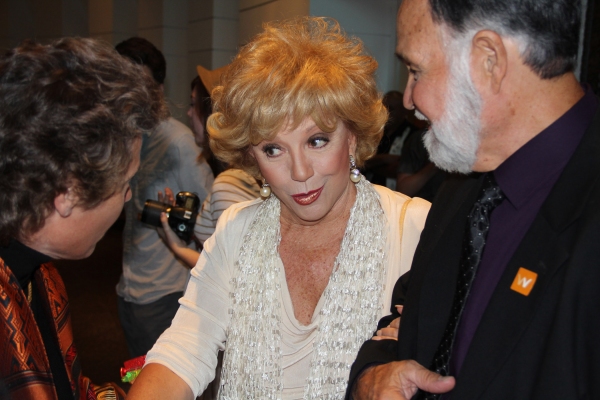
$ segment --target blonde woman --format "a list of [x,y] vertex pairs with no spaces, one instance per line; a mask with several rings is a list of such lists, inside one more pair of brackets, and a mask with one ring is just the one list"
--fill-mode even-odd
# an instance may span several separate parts
[[362,342],[372,336],[380,317],[387,314],[394,281],[409,268],[430,203],[369,184],[356,169],[375,153],[387,116],[373,78],[377,63],[364,52],[361,41],[346,36],[335,21],[321,18],[304,18],[269,25],[240,51],[213,94],[215,112],[207,121],[212,148],[218,158],[263,180],[262,199],[233,205],[221,215],[215,234],[207,240],[171,328],[164,333],[148,356],[146,365],[129,394],[130,398],[171,398],[192,399],[212,381],[219,351],[225,351],[219,399],[312,399],[343,399],[351,364]]

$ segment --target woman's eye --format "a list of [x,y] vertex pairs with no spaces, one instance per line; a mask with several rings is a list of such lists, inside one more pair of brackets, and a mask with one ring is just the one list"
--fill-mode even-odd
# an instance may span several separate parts
[[274,157],[278,156],[281,152],[281,149],[274,145],[265,145],[262,150],[267,156],[268,157]]
[[310,146],[314,148],[320,148],[325,146],[329,141],[329,139],[321,137],[317,137],[319,138],[314,138],[310,140]]

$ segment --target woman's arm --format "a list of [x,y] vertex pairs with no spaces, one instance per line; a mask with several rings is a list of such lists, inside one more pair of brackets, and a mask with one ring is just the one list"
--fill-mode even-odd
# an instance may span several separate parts
[[[162,334],[146,357],[147,369],[153,364],[163,365],[182,379],[189,387],[193,396],[203,392],[214,378],[218,351],[224,350],[228,325],[230,321],[229,310],[231,306],[230,287],[232,275],[235,269],[235,261],[248,224],[252,219],[255,208],[250,209],[235,207],[223,214],[214,235],[205,242],[204,250],[191,274],[184,296],[180,300],[180,307],[169,328]],[[153,385],[144,382],[145,378],[140,383],[145,392],[153,390]],[[141,373],[148,374],[150,379],[157,375],[148,373],[158,366]],[[170,385],[172,379],[167,379],[165,384]]]
[[138,399],[142,400],[167,399],[193,399],[193,393],[187,383],[167,367],[156,363],[152,363],[145,366],[129,391],[127,395],[127,400],[134,400]]

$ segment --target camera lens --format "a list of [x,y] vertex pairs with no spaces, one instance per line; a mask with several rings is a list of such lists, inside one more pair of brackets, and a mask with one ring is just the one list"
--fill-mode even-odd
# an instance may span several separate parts
[[147,200],[141,214],[141,222],[154,226],[159,227],[161,226],[160,216],[162,212],[168,213],[170,210],[170,206],[159,202],[151,200]]

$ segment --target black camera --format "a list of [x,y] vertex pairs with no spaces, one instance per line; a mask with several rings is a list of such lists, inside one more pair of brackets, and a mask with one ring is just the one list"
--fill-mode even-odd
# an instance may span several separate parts
[[196,194],[189,192],[179,192],[176,196],[176,205],[171,205],[148,199],[145,203],[140,219],[144,223],[158,227],[162,226],[160,219],[161,212],[165,212],[167,216],[169,225],[179,238],[188,243],[190,242],[194,231],[194,227],[200,206],[200,199]]

